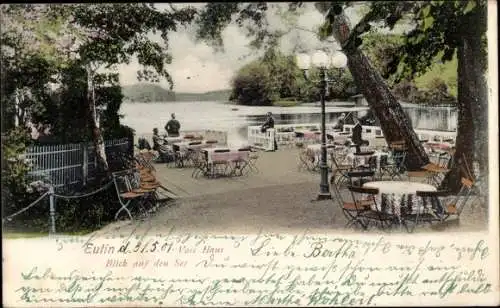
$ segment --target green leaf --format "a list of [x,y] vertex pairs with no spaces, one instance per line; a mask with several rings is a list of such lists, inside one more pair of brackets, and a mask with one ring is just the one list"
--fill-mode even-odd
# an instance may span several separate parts
[[472,0],[468,1],[467,5],[464,10],[463,13],[466,14],[473,10],[476,6],[476,2]]
[[431,28],[434,23],[434,17],[430,16],[429,16],[425,18],[423,22],[423,29],[424,31],[430,28]]
[[427,5],[423,7],[421,13],[422,11],[422,16],[425,18],[429,15],[431,7],[429,6],[431,5]]

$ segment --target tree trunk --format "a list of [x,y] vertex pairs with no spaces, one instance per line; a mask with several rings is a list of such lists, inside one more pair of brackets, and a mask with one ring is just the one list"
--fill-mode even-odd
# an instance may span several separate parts
[[[416,170],[429,163],[429,159],[418,137],[412,127],[410,120],[395,97],[391,92],[381,75],[374,69],[365,55],[352,43],[342,49],[347,56],[349,69],[357,86],[361,91],[375,115],[378,119],[385,138],[388,143],[401,140],[405,140],[408,148],[406,163],[408,170]],[[333,34],[336,40],[343,47],[348,40],[351,31],[346,17],[343,13],[335,16],[332,24]]]
[[470,48],[466,47],[467,43],[465,39],[461,39],[457,52],[458,68],[457,67],[458,81],[457,106],[458,112],[456,145],[454,157],[454,161],[456,162],[441,184],[441,188],[450,190],[456,192],[460,189],[462,177],[471,178],[468,174],[467,166],[472,169],[472,163],[474,144],[475,126],[473,121],[471,104],[475,90],[471,88],[474,76],[471,75],[470,59]]
[[95,103],[94,90],[93,73],[90,67],[87,67],[87,98],[88,106],[89,122],[92,133],[93,141],[95,149],[96,159],[96,165],[97,175],[98,179],[107,176],[109,171],[106,155],[104,141],[101,131],[97,122],[96,108]]
[[[457,53],[458,59],[458,120],[456,150],[454,158],[457,163],[442,183],[443,188],[447,188],[456,192],[461,186],[460,180],[462,176],[475,180],[474,167],[474,161],[479,162],[479,175],[482,179],[480,189],[485,193],[487,188],[488,170],[488,112],[487,83],[484,75],[487,69],[485,53],[482,46],[482,35],[485,31],[485,12],[480,10],[474,14],[465,16],[462,24],[466,25],[458,31],[461,35]],[[472,23],[476,27],[469,27]]]

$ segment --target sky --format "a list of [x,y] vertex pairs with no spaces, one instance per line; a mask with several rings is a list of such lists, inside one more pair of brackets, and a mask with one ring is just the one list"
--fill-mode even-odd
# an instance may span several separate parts
[[[225,51],[216,53],[213,48],[204,43],[196,43],[192,38],[193,29],[184,29],[177,32],[172,32],[169,36],[170,47],[169,51],[173,57],[172,63],[167,68],[174,82],[174,92],[192,92],[199,93],[216,90],[229,89],[231,79],[238,69],[258,57],[255,53],[251,54],[251,50],[247,45],[250,41],[245,35],[244,30],[239,28],[235,25],[230,25],[224,30],[223,35]],[[289,54],[297,44],[311,52],[318,48],[327,47],[336,48],[336,44],[320,42],[314,33],[301,30],[294,30],[282,39],[280,45],[282,52]],[[315,9],[311,3],[306,3],[297,21],[297,25],[301,28],[313,30],[321,24],[324,19],[322,14]],[[140,67],[136,60],[127,65],[123,65],[118,68],[121,85],[128,85],[137,83],[136,72]],[[270,25],[272,29],[286,27],[278,15],[273,12],[268,15]],[[356,14],[352,11],[347,13],[353,24],[359,20]],[[161,80],[160,85],[167,88],[168,84],[165,80]],[[157,4],[158,8],[162,9],[165,4]],[[198,2],[191,5],[203,5]]]

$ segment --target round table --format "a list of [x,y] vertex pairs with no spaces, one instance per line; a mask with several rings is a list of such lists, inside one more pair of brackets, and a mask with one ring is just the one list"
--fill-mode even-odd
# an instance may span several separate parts
[[[406,181],[376,181],[372,182],[364,183],[363,187],[370,188],[375,188],[379,190],[379,194],[376,199],[378,210],[384,209],[386,212],[395,214],[401,222],[401,207],[404,202],[407,202],[406,206],[410,205],[410,210],[412,209],[413,202],[411,201],[417,199],[412,195],[415,195],[417,191],[437,191],[436,187],[429,184]],[[421,202],[416,202],[416,207],[422,206]],[[383,206],[383,201],[385,201],[385,206]]]

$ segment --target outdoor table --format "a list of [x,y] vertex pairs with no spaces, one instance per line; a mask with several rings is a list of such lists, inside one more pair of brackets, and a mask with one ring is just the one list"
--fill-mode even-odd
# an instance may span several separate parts
[[[321,144],[309,144],[311,145],[307,145],[306,151],[312,156],[310,157],[314,157],[314,162],[316,166],[320,166],[319,165],[321,158]],[[335,149],[335,145],[331,144],[326,144],[327,150],[327,154],[334,153]],[[327,161],[330,160],[330,155],[327,155]]]
[[164,137],[164,141],[165,141],[169,144],[176,143],[184,141],[184,138],[179,136],[180,137]]
[[418,208],[423,206],[420,199],[415,196],[417,191],[437,191],[436,187],[429,184],[406,181],[376,181],[372,182],[364,183],[363,187],[370,188],[375,188],[379,190],[379,194],[376,198],[376,203],[379,208],[374,210],[384,211],[390,214],[394,214],[399,219],[400,226],[404,218],[401,211],[402,207],[406,207],[408,209],[407,214],[410,214]]
[[[217,164],[226,164],[226,166],[230,165],[231,163],[235,163],[230,173],[230,175],[234,174],[236,169],[239,168],[240,170],[240,176],[242,173],[242,169],[246,164],[248,162],[251,150],[247,149],[243,150],[240,147],[236,148],[222,148],[206,148],[201,150],[205,155],[206,160],[208,169],[206,171],[205,175],[210,176],[210,175],[214,176],[214,171]],[[243,162],[243,165],[240,163]],[[217,152],[222,151],[224,152]]]
[[194,150],[199,150],[204,148],[208,148],[212,146],[212,144],[208,143],[208,144],[204,141],[199,142],[193,141],[184,141],[176,143],[173,146],[175,150],[181,151]]
[[344,163],[349,164],[350,164],[355,168],[361,165],[368,165],[371,157],[376,157],[376,170],[373,170],[377,173],[381,172],[380,171],[382,157],[386,156],[387,158],[388,154],[387,152],[379,151],[369,151],[369,155],[359,155],[364,153],[368,153],[368,151],[363,151],[360,153],[356,154],[352,152],[348,153],[345,159]]
[[427,147],[433,150],[447,150],[451,149],[454,145],[452,143],[446,142],[427,142],[422,145],[425,147]]
[[321,132],[319,131],[300,130],[298,130],[294,131],[302,134],[304,139],[309,140],[313,139],[315,140],[319,140],[321,137]]

